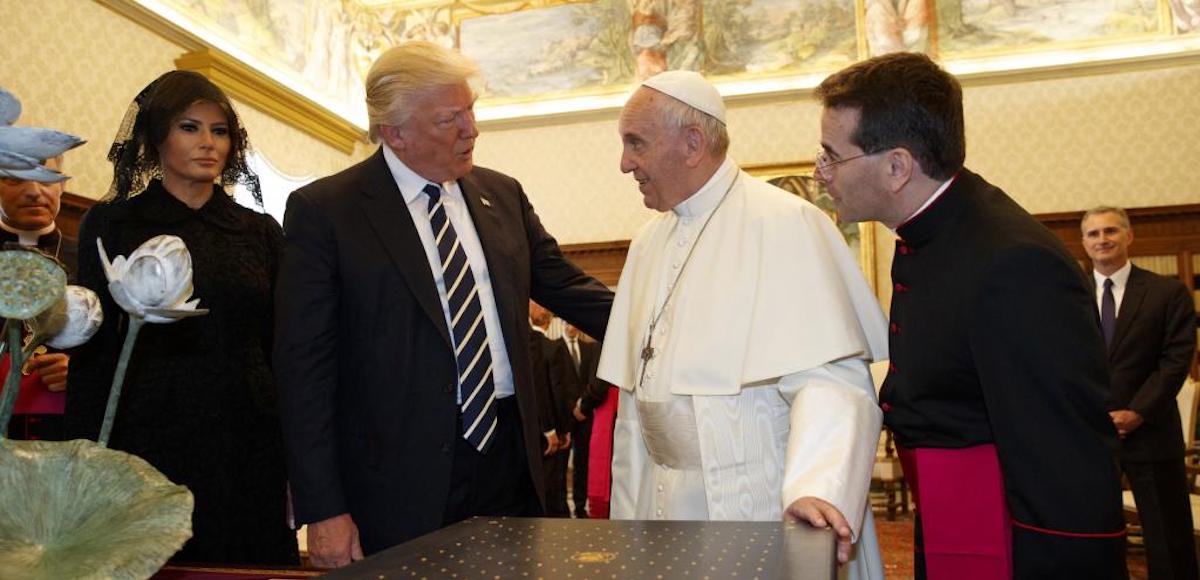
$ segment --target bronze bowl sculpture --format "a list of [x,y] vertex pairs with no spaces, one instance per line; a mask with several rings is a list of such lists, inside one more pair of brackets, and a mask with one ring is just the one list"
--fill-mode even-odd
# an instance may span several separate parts
[[103,447],[88,439],[59,442],[6,440],[0,441],[0,578],[15,580],[86,578],[134,579],[151,577],[191,536],[192,494],[183,486],[174,484],[145,461],[133,455]]

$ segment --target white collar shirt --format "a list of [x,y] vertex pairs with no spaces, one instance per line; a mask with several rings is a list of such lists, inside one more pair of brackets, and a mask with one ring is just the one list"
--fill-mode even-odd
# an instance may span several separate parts
[[1105,276],[1097,271],[1093,270],[1093,276],[1096,286],[1096,302],[1098,310],[1102,308],[1102,304],[1104,291],[1104,281],[1107,279],[1113,279],[1113,284],[1112,289],[1115,302],[1115,308],[1114,315],[1119,315],[1120,309],[1128,282],[1132,267],[1132,262],[1127,261],[1125,265],[1109,276]]
[[[443,188],[442,202],[449,220],[467,256],[476,284],[488,337],[489,349],[493,363],[493,376],[496,398],[510,397],[515,393],[511,363],[507,352],[486,258],[463,194],[456,180],[438,184]],[[430,182],[409,168],[385,144],[382,148],[386,163],[400,191],[422,243],[438,292],[447,328],[452,330],[446,287],[428,211],[429,197],[422,190]],[[461,392],[457,399],[461,405]]]

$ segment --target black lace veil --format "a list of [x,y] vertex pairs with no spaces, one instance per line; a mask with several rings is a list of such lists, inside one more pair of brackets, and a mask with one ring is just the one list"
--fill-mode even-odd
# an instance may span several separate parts
[[247,165],[246,156],[249,144],[245,129],[227,96],[215,85],[199,73],[178,70],[167,72],[142,89],[128,108],[107,157],[114,167],[113,181],[104,201],[119,201],[141,193],[150,181],[162,177],[158,148],[165,140],[171,125],[189,106],[200,101],[213,102],[226,112],[231,146],[220,180],[222,187],[226,189],[236,183],[241,183],[250,191],[260,208],[263,202],[259,178]]

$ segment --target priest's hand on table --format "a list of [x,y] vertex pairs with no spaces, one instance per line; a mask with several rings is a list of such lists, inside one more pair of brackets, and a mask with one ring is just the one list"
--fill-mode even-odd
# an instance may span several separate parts
[[823,500],[813,497],[802,497],[793,502],[787,509],[786,515],[791,521],[804,522],[818,528],[831,527],[837,535],[837,558],[840,565],[848,561],[852,545],[852,532],[849,524],[838,508]]
[[312,565],[321,568],[336,568],[346,566],[353,562],[364,559],[357,528],[348,512],[308,525],[308,549]]

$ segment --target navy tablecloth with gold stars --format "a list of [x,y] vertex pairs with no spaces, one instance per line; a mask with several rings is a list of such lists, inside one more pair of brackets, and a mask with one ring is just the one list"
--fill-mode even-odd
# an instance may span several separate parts
[[629,521],[475,517],[379,553],[363,561],[324,576],[331,579],[479,578],[666,579],[674,578],[827,580],[835,576],[834,533],[801,525],[767,522]]

